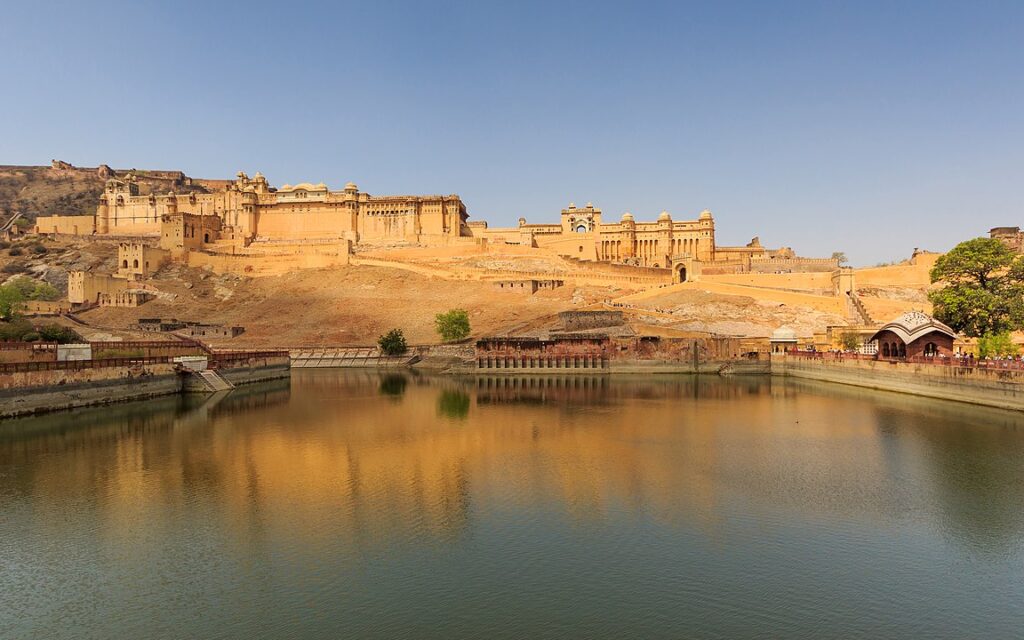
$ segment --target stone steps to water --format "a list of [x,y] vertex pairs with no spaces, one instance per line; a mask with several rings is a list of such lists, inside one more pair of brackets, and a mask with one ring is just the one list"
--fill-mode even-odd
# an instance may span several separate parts
[[235,386],[214,370],[207,369],[200,371],[194,373],[201,379],[209,390],[216,392],[233,389]]

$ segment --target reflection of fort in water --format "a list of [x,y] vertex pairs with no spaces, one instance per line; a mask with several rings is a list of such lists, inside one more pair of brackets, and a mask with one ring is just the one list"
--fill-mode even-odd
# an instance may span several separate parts
[[[619,379],[614,376],[440,378],[372,372],[303,371],[284,383],[254,386],[206,408],[172,399],[77,412],[74,427],[59,415],[14,422],[20,428],[0,431],[0,464],[18,470],[7,479],[11,496],[51,496],[53,505],[98,494],[96,509],[111,524],[146,512],[157,529],[167,515],[150,506],[201,499],[243,539],[285,533],[305,539],[311,551],[337,537],[369,548],[400,539],[449,540],[463,535],[482,511],[547,504],[571,521],[601,522],[622,509],[641,511],[660,521],[722,537],[736,508],[754,504],[754,518],[788,511],[811,517],[904,519],[908,504],[924,505],[917,516],[937,520],[954,538],[982,550],[996,550],[1020,538],[1024,524],[1019,460],[1024,456],[1024,418],[1005,411],[978,416],[978,408],[778,380],[682,376]],[[61,517],[43,508],[38,517]]]

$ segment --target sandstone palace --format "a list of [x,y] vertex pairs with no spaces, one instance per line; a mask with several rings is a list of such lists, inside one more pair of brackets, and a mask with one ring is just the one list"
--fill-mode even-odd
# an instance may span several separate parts
[[797,258],[789,248],[770,250],[761,246],[757,238],[742,247],[723,247],[716,244],[714,217],[706,209],[693,220],[675,220],[665,211],[652,222],[636,221],[629,212],[612,222],[605,221],[601,210],[589,204],[579,208],[571,204],[562,211],[559,223],[533,224],[520,217],[517,227],[492,228],[485,222],[470,222],[466,207],[458,195],[416,195],[372,196],[348,182],[342,191],[332,191],[324,184],[303,183],[272,188],[260,172],[251,177],[240,172],[234,181],[219,181],[218,188],[199,193],[142,194],[135,176],[129,173],[108,178],[94,216],[51,216],[38,218],[36,230],[40,233],[107,236],[140,241],[159,238],[159,247],[173,257],[203,265],[202,256],[191,259],[185,254],[196,252],[211,256],[266,255],[317,255],[322,259],[304,261],[307,267],[345,262],[338,258],[324,262],[323,255],[348,254],[353,245],[404,243],[429,247],[465,244],[507,244],[544,249],[572,259],[671,270],[677,280],[693,279],[700,273],[830,270],[837,266],[834,260]]

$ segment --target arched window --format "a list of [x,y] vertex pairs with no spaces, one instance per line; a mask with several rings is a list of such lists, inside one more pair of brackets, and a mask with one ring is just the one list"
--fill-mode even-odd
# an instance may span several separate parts
[[122,263],[122,268],[127,269],[128,267],[128,262],[126,258]]
[[209,242],[209,233],[204,233],[204,242],[207,243]]
[[136,260],[133,260],[133,268],[137,269],[139,267],[139,263],[138,259],[134,259]]
[[938,348],[935,342],[930,342],[925,345],[924,351],[924,355],[930,357],[935,357],[938,353]]
[[905,358],[906,356],[906,345],[901,343],[899,346],[899,357]]
[[883,357],[887,357],[886,358],[890,356],[890,352],[889,343],[883,343],[882,348],[882,353]]
[[581,224],[577,226],[576,231],[579,233],[586,233],[587,229],[586,225],[582,224]]

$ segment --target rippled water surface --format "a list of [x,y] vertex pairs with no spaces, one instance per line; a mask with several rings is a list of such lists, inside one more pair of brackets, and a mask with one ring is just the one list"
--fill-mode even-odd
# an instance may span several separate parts
[[1024,416],[970,406],[774,379],[657,378],[435,378],[409,375],[302,371],[289,382],[241,388],[220,399],[166,399],[7,422],[0,425],[0,638],[1017,638],[1024,637]]

